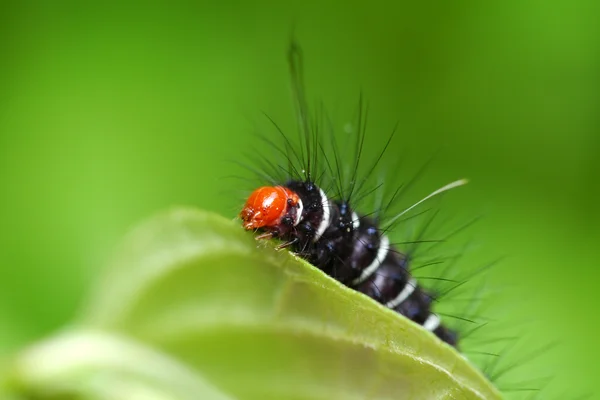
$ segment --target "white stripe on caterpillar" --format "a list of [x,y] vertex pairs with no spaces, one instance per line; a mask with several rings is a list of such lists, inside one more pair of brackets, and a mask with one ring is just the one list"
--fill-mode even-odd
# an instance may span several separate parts
[[388,308],[393,308],[399,305],[407,299],[414,291],[417,285],[416,279],[411,278],[406,284],[400,293],[392,300],[385,304]]
[[431,332],[438,328],[441,322],[440,318],[435,314],[431,313],[427,319],[423,324],[423,327],[427,330]]
[[378,251],[374,259],[369,266],[362,271],[361,275],[352,282],[353,285],[357,285],[363,282],[371,276],[380,266],[386,257],[388,253],[389,249],[389,240],[387,236],[383,235],[381,237]]
[[321,198],[321,202],[323,210],[323,214],[322,219],[317,230],[314,239],[313,237],[313,242],[317,242],[328,227],[330,223],[330,206],[329,201],[327,197],[321,188],[319,188]]

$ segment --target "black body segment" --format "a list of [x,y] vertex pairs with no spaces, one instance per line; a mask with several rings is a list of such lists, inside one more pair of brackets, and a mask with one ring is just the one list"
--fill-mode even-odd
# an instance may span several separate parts
[[312,182],[291,181],[284,185],[298,194],[304,206],[301,220],[296,226],[280,231],[277,236],[291,243],[291,248],[302,257],[335,279],[385,305],[431,331],[446,343],[456,347],[458,339],[456,333],[441,324],[439,317],[432,312],[432,296],[422,289],[412,277],[408,269],[409,260],[407,256],[400,252],[378,228],[375,221],[365,216],[361,217],[353,211],[348,202],[328,199],[323,191]]

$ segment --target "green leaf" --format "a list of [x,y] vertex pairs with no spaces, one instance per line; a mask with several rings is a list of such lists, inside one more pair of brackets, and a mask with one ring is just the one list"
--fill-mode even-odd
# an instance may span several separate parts
[[136,399],[157,400],[191,400],[196,399],[227,400],[232,399],[206,383],[199,375],[187,367],[153,350],[142,346],[126,338],[101,332],[80,330],[62,333],[56,337],[33,346],[20,355],[14,365],[7,380],[6,386],[19,398],[33,399],[71,399],[124,400]]
[[[50,371],[53,357],[60,363],[61,354],[76,354],[78,350],[65,345],[90,338],[123,346],[120,360],[131,367],[132,385],[137,386],[151,376],[165,398],[224,399],[223,394],[238,399],[499,399],[499,393],[462,355],[417,325],[368,298],[340,284],[309,264],[285,251],[275,251],[272,243],[259,243],[237,223],[213,214],[191,209],[176,209],[149,220],[129,235],[99,285],[74,332],[47,345],[52,350],[43,358]],[[207,393],[193,394],[174,390],[180,383],[177,378],[206,389]],[[112,373],[115,365],[98,363],[90,371]],[[18,375],[25,378],[36,363],[21,364]],[[138,356],[129,348],[141,350],[148,357]],[[97,356],[114,351],[107,345]],[[51,383],[37,379],[39,388]]]

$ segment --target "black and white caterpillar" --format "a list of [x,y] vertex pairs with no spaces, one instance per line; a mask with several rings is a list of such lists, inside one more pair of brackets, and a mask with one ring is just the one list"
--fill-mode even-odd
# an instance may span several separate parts
[[[362,179],[357,176],[364,138],[364,121],[361,109],[357,125],[359,129],[355,147],[355,167],[345,188],[341,183],[339,160],[328,158],[322,142],[323,130],[309,114],[303,86],[301,50],[292,42],[289,57],[299,125],[300,149],[294,149],[293,141],[275,124],[283,139],[284,147],[276,147],[277,151],[286,156],[288,166],[271,165],[273,174],[263,174],[271,185],[260,187],[252,192],[240,214],[245,229],[260,231],[257,239],[277,238],[283,241],[279,248],[287,247],[335,279],[383,304],[419,324],[450,345],[457,346],[458,337],[456,332],[446,327],[432,310],[433,296],[421,287],[410,272],[410,258],[391,242],[387,232],[400,217],[424,201],[440,193],[465,184],[467,180],[459,180],[442,187],[407,209],[397,214],[383,227],[378,216],[362,215],[354,211],[354,199],[360,183],[366,180],[387,148],[388,142],[377,160]],[[337,196],[327,197],[325,186],[316,183],[328,180],[338,187]],[[272,177],[283,169],[288,178],[278,179]],[[325,159],[320,167],[316,161],[321,158]]]

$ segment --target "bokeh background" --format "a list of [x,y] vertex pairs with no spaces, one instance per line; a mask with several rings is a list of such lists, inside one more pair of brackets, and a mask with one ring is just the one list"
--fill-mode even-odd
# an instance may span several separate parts
[[174,204],[195,205],[233,218],[243,200],[236,192],[240,183],[228,176],[250,174],[232,162],[257,146],[254,131],[263,111],[285,124],[293,120],[285,52],[292,29],[305,50],[308,93],[321,100],[335,113],[363,92],[370,103],[368,141],[379,145],[398,121],[401,133],[390,152],[422,161],[438,150],[433,164],[418,184],[430,190],[459,177],[468,176],[473,184],[456,196],[448,196],[449,210],[485,212],[485,219],[474,228],[488,254],[509,256],[493,274],[494,283],[514,287],[504,301],[516,303],[522,315],[536,322],[526,330],[533,343],[557,340],[561,343],[549,356],[544,373],[553,375],[575,394],[588,392],[600,372],[600,352],[598,307],[600,195],[600,12],[597,0],[516,1],[475,2],[309,2],[200,2],[141,4],[57,4],[53,2],[3,2],[0,6],[0,357],[61,327],[76,315],[84,297],[123,234],[137,221]]

